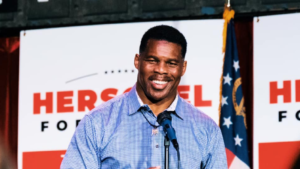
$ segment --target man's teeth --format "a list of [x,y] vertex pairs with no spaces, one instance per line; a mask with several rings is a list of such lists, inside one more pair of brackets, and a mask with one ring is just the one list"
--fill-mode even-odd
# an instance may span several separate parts
[[153,82],[157,84],[162,84],[160,85],[165,84],[167,83],[167,81],[163,81],[153,80]]

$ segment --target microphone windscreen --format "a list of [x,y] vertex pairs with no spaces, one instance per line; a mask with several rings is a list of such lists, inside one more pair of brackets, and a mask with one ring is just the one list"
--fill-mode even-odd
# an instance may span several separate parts
[[166,112],[163,112],[159,114],[157,118],[157,122],[158,122],[160,126],[165,119],[169,119],[171,122],[172,118],[170,114],[171,113]]

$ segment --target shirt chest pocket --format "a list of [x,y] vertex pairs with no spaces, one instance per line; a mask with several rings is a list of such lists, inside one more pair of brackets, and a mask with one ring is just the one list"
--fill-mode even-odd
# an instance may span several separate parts
[[[146,168],[142,166],[144,166],[146,161],[146,154],[148,154],[150,146],[141,138],[143,137],[130,137],[130,134],[124,135],[122,133],[116,135],[108,140],[105,146],[103,146],[101,154],[101,161],[105,162],[107,160],[114,161],[114,163],[118,164],[121,166],[128,166],[126,168],[131,165],[131,168]],[[119,169],[118,167],[114,169]],[[125,167],[120,167],[123,168]]]

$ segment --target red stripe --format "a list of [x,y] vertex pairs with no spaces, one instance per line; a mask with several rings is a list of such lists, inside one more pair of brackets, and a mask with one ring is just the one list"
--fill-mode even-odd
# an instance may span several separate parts
[[23,152],[23,169],[56,169],[60,168],[60,165],[62,161],[63,157],[62,155],[64,155],[66,151],[64,150],[60,150],[62,151],[48,151],[30,152]]
[[229,168],[233,161],[235,157],[235,154],[230,151],[229,149],[225,148],[226,150],[227,160],[228,168]]
[[[299,155],[300,141],[293,141],[289,142],[283,142],[263,143],[259,143],[259,169],[285,169],[290,168],[294,165],[297,160],[297,156]],[[299,158],[300,160],[300,155]]]

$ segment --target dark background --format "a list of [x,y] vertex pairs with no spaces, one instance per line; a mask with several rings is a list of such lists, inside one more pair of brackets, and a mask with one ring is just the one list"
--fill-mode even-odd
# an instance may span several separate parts
[[[131,22],[141,21],[164,20],[193,19],[222,18],[223,8],[226,0],[48,0],[48,2],[38,2],[38,0],[2,0],[2,4],[0,4],[0,30],[7,29],[13,29],[18,30],[23,29],[42,28],[62,26],[84,25],[89,24]],[[300,12],[300,0],[231,0],[231,5],[236,12],[236,18],[245,17],[249,17],[266,15],[283,13],[296,12]]]

